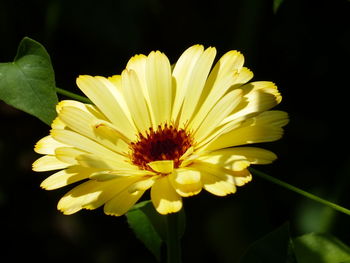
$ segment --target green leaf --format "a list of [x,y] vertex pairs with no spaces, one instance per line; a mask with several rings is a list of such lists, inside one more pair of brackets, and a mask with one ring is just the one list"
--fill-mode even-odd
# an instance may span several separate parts
[[276,14],[280,6],[284,0],[273,0],[273,12]]
[[248,249],[239,262],[242,263],[267,263],[296,262],[291,244],[289,232],[289,224],[285,222],[285,224],[253,243]]
[[39,43],[29,38],[25,37],[21,42],[18,48],[17,54],[13,62],[4,63],[0,63],[0,99],[6,103],[16,108],[35,116],[47,124],[50,124],[56,116],[55,106],[58,102],[55,86],[54,73],[49,55],[43,46]]
[[296,257],[299,263],[307,263],[311,262],[326,263],[337,263],[350,262],[350,248],[343,243],[338,239],[330,234],[310,233],[297,238],[293,239],[294,248]]
[[[161,250],[162,246],[167,240],[167,223],[166,216],[159,214],[155,209],[151,201],[145,201],[137,204],[126,214],[128,223],[136,235],[138,239],[140,239],[149,250],[154,254],[159,262],[161,258]],[[185,227],[185,215],[183,210],[178,213],[178,229],[177,231],[179,240],[183,236]]]

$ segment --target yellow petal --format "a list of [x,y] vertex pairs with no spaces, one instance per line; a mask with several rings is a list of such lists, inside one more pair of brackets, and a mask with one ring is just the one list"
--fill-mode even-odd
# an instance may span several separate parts
[[136,139],[135,128],[131,120],[130,114],[120,90],[118,90],[116,86],[105,78],[88,76],[80,76],[77,80],[77,85],[102,112],[112,123],[116,125],[120,128],[122,133],[131,140]]
[[223,196],[237,192],[236,191],[236,186],[235,182],[234,177],[229,174],[223,169],[219,166],[212,165],[203,163],[197,163],[193,166],[201,172],[201,179],[204,189],[213,194],[219,196]]
[[159,178],[154,184],[151,189],[151,199],[154,206],[159,213],[162,214],[174,213],[180,211],[182,207],[182,200],[180,195],[178,195],[172,186],[169,181],[168,176],[164,176],[160,178]]
[[90,180],[81,184],[74,188],[62,197],[59,202],[57,208],[65,214],[72,214],[84,208],[87,209],[95,209],[101,206],[118,194],[128,188],[131,184],[135,182],[139,178],[131,177],[124,177],[111,180],[101,182]]
[[103,114],[96,106],[89,104],[84,104],[84,103],[73,100],[61,100],[56,106],[56,110],[58,114],[61,112],[62,108],[67,107],[72,107],[77,108],[90,114],[94,116],[95,118],[100,119],[107,121],[108,120]]
[[[91,114],[80,109],[75,107],[67,106],[62,108],[59,114],[60,119],[70,128],[74,131],[91,139],[108,148],[120,153],[124,152],[128,150],[128,145],[121,139],[121,135],[124,137],[120,131],[114,133],[114,138],[107,137],[103,137],[103,134],[99,134],[95,132],[97,124],[104,123],[109,123],[105,121],[97,119]],[[113,142],[115,142],[119,140],[118,145]]]
[[72,131],[68,130],[51,130],[51,136],[56,140],[62,143],[69,145],[86,152],[91,153],[104,159],[115,160],[121,162],[125,162],[125,156],[119,154],[113,151],[112,151],[98,143],[82,135]]
[[244,98],[241,103],[230,116],[229,116],[222,122],[225,123],[234,120],[243,116],[251,117],[253,113],[254,114],[268,110],[280,103],[282,98],[275,84],[271,82],[265,81],[261,81],[257,82],[252,82],[240,87],[244,94]]
[[220,136],[214,140],[204,147],[207,150],[213,150],[225,148],[235,146],[247,144],[274,141],[280,139],[283,133],[282,127],[288,123],[288,116],[286,112],[278,111],[266,111],[253,118],[249,119],[245,122],[239,127],[228,132]]
[[47,137],[44,137],[37,142],[34,149],[35,151],[36,152],[40,154],[45,154],[54,155],[55,153],[56,148],[67,146],[55,140],[50,136],[45,136]]
[[136,176],[140,178],[142,178],[145,176],[153,176],[154,174],[153,172],[144,170],[128,170],[124,169],[126,170],[116,170],[98,171],[96,172],[91,174],[89,177],[90,179],[100,181],[105,181],[113,179],[120,177],[125,177]]
[[79,181],[88,178],[90,174],[96,172],[96,169],[85,168],[80,166],[73,166],[63,170],[59,171],[45,179],[41,184],[40,186],[45,189],[47,190],[51,190],[59,188]]
[[71,164],[58,160],[55,156],[47,155],[42,157],[41,157],[35,161],[32,165],[32,169],[37,172],[48,171],[54,170],[63,169],[71,165]]
[[146,79],[148,92],[150,100],[150,111],[153,118],[153,128],[157,128],[158,124],[163,124],[170,121],[171,116],[172,92],[172,83],[171,68],[170,63],[167,57],[161,52],[157,51],[158,52],[151,52],[147,58],[146,67]]
[[186,50],[180,57],[176,63],[173,70],[173,75],[175,79],[175,85],[176,85],[173,108],[172,111],[172,120],[177,120],[188,88],[191,88],[189,84],[191,77],[192,72],[197,65],[197,63],[203,52],[205,48],[201,45],[194,45]]
[[190,167],[185,167],[187,168],[183,168],[175,169],[174,171],[170,176],[169,174],[169,179],[172,185],[175,189],[178,194],[184,197],[192,196],[197,194],[201,191],[202,187],[201,176],[201,172],[198,170],[194,169]]
[[144,191],[138,191],[130,193],[129,191],[125,190],[124,190],[114,197],[104,205],[104,210],[105,214],[109,215],[118,216],[124,215],[140,198],[143,195]]
[[217,102],[221,98],[223,97],[226,92],[234,87],[239,87],[251,79],[253,75],[248,69],[242,67],[244,60],[243,55],[236,51],[231,51],[226,53],[223,57],[221,57],[210,74],[204,88],[201,100],[199,103],[201,106],[198,112],[193,120],[190,125],[193,129],[197,129],[200,123]]
[[163,174],[169,174],[173,171],[174,165],[174,164],[173,160],[162,160],[158,161],[154,161],[146,164],[156,172]]
[[107,158],[102,158],[98,156],[91,154],[82,154],[78,156],[77,155],[76,159],[79,164],[85,167],[101,169],[106,170],[120,170],[124,169],[135,170],[138,169],[133,165],[125,161],[120,161],[111,159],[106,157]]
[[148,106],[146,101],[142,93],[140,95],[140,91],[142,91],[138,77],[135,71],[131,70],[124,70],[122,73],[122,85],[124,97],[127,104],[129,108],[134,124],[138,131],[142,133],[152,126],[152,123],[150,118]]
[[272,152],[261,148],[253,147],[234,147],[232,148],[224,149],[215,151],[210,153],[209,155],[212,156],[222,156],[222,159],[229,161],[229,159],[245,159],[249,161],[250,163],[255,164],[268,164],[272,162],[277,159],[277,156]]
[[79,156],[83,154],[86,154],[86,152],[72,147],[60,147],[55,150],[55,155],[57,159],[66,163],[72,164],[73,165],[78,164],[77,160],[75,159]]
[[240,171],[247,168],[250,164],[250,163],[244,156],[234,155],[234,153],[230,154],[232,153],[228,150],[224,149],[223,150],[219,150],[202,155],[195,160],[196,161],[200,161],[216,165],[235,171]]
[[242,98],[242,91],[237,89],[230,92],[217,102],[217,104],[210,110],[208,114],[203,120],[199,127],[195,132],[195,137],[197,142],[200,142],[220,126],[219,124],[237,107],[240,102]]
[[211,48],[206,49],[203,53],[198,60],[196,65],[191,72],[190,79],[188,83],[189,89],[188,87],[186,91],[186,95],[184,99],[183,106],[179,120],[180,125],[190,121],[198,105],[199,100],[213,62],[216,54],[216,48]]
[[128,188],[129,192],[131,193],[139,191],[144,191],[152,187],[155,182],[159,177],[160,176],[152,176],[152,177],[141,180],[135,183]]

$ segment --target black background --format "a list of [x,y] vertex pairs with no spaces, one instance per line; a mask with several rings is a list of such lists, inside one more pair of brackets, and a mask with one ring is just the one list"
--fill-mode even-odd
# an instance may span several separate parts
[[[9,62],[14,58],[18,43],[26,35],[42,43],[50,54],[55,71],[57,86],[78,93],[74,78],[81,74],[110,76],[121,72],[129,58],[136,53],[146,53],[158,49],[166,53],[173,64],[186,48],[197,43],[217,48],[219,56],[232,49],[240,50],[245,56],[245,63],[255,74],[254,80],[270,80],[277,84],[283,96],[283,101],[276,109],[288,111],[291,120],[282,140],[262,146],[277,153],[279,158],[274,164],[258,168],[278,178],[350,208],[350,165],[348,120],[349,58],[349,1],[334,0],[322,1],[285,0],[275,15],[273,11],[273,2],[265,0],[199,1],[124,0],[72,1],[46,0],[39,1],[0,0],[0,62]],[[102,210],[80,212],[71,216],[65,216],[56,210],[57,201],[70,187],[49,192],[39,188],[40,182],[50,174],[31,172],[31,163],[39,156],[32,151],[36,141],[48,134],[50,128],[33,117],[12,108],[0,101],[0,207],[1,237],[0,262],[36,261],[51,262],[154,262],[154,258],[134,236],[123,217],[118,218],[104,215]],[[330,232],[350,246],[350,217],[333,211],[259,178],[254,178],[252,182],[239,189],[235,195],[221,198],[204,193],[185,200],[187,228],[183,242],[183,262],[236,262],[249,244],[287,221],[291,223],[292,237],[313,231]]]

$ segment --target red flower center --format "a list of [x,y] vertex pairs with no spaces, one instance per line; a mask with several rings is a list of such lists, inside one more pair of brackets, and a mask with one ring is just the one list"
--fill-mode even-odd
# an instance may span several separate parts
[[169,127],[166,123],[163,128],[160,124],[156,130],[151,128],[146,132],[146,136],[139,134],[139,138],[137,142],[132,142],[130,146],[132,152],[131,155],[131,159],[134,164],[145,170],[151,170],[147,163],[160,160],[174,160],[174,167],[178,168],[181,163],[180,157],[191,147],[193,141],[189,133],[187,133],[184,129],[180,129],[174,128],[171,124]]

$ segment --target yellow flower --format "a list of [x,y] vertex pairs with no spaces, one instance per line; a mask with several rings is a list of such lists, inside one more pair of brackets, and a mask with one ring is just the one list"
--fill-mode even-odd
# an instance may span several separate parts
[[252,72],[244,66],[244,56],[236,51],[229,51],[212,67],[217,50],[211,47],[204,50],[203,46],[195,45],[186,50],[180,57],[173,68],[165,54],[158,51],[132,57],[122,73],[108,78],[97,76],[78,76],[77,85],[94,104],[92,105],[70,100],[61,101],[57,106],[58,117],[53,121],[50,135],[41,139],[35,146],[35,152],[46,155],[33,162],[33,171],[47,171],[60,170],[42,182],[41,186],[46,190],[56,189],[83,180],[84,182],[76,186],[59,200],[58,209],[69,215],[83,209],[95,209],[104,205],[105,214],[120,216],[127,212],[149,188],[151,199],[157,211],[161,214],[177,212],[182,208],[182,198],[198,194],[203,189],[215,195],[220,196],[235,193],[237,186],[241,186],[250,181],[252,177],[247,168],[251,164],[267,164],[276,159],[276,155],[269,151],[254,147],[242,147],[242,145],[279,140],[283,134],[282,127],[288,123],[288,115],[283,111],[268,111],[281,101],[281,96],[273,82],[262,81],[247,83],[253,76]]

